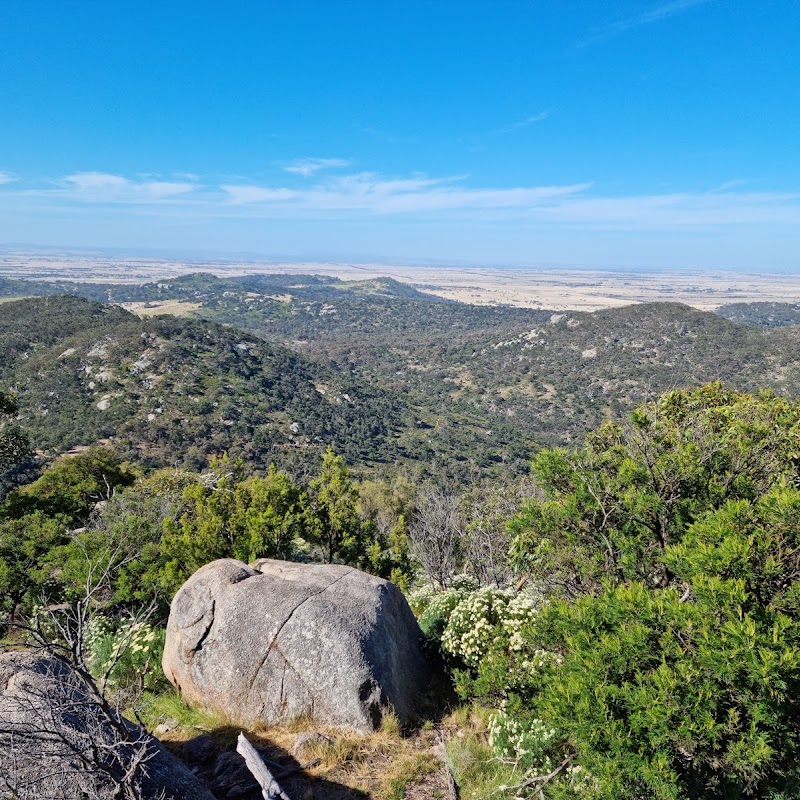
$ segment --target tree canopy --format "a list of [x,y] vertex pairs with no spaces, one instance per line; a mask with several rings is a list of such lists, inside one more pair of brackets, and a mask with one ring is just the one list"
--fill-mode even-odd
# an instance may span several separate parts
[[755,499],[784,477],[797,478],[800,461],[800,405],[767,391],[755,396],[725,388],[717,382],[694,390],[668,392],[656,401],[634,411],[627,423],[608,422],[589,435],[583,448],[542,450],[533,460],[533,472],[546,497],[529,501],[513,524],[512,556],[517,569],[533,573],[572,596],[597,590],[604,580],[616,584],[636,578],[648,585],[666,586],[674,579],[662,557],[668,545],[680,542],[690,523],[731,499]]
[[7,418],[16,413],[18,409],[17,401],[12,395],[0,389],[0,472],[2,472],[23,458],[29,452],[29,444],[27,439],[22,433],[9,427]]

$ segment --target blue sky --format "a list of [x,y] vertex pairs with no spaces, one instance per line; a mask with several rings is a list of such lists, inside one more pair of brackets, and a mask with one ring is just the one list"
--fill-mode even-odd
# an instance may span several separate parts
[[783,270],[800,268],[800,10],[797,0],[620,0],[616,2],[337,0],[278,2],[1,0],[0,5],[0,243],[111,247],[217,254],[249,252],[278,257],[601,267]]

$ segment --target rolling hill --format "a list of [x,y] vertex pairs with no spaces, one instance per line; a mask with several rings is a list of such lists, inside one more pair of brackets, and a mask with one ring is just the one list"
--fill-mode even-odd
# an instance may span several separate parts
[[329,442],[353,461],[371,463],[393,458],[393,429],[398,426],[396,404],[385,392],[361,389],[349,378],[242,332],[206,320],[169,317],[140,318],[121,309],[74,297],[57,296],[5,303],[0,318],[0,382],[17,393],[21,405],[20,422],[40,449],[58,451],[107,439],[157,464],[188,460],[202,465],[207,454],[227,451],[258,464],[302,461],[316,456]]

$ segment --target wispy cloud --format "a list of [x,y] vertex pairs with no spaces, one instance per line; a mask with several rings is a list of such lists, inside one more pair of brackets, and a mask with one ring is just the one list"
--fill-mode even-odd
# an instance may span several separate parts
[[310,188],[299,190],[282,187],[264,187],[252,185],[222,185],[231,204],[242,205],[258,204],[265,207],[291,209],[298,211],[359,211],[377,214],[413,213],[465,209],[491,209],[527,207],[587,189],[590,184],[559,186],[504,188],[473,188],[462,185],[464,177],[431,178],[424,176],[388,179],[373,173],[358,173],[315,184]]
[[318,182],[307,188],[230,184],[222,186],[228,209],[248,215],[306,217],[327,213],[385,216],[390,215],[439,215],[442,220],[457,215],[477,215],[496,220],[525,220],[532,224],[570,226],[578,228],[689,230],[730,225],[800,224],[800,192],[737,192],[737,181],[699,192],[618,196],[606,196],[594,192],[592,183],[539,186],[502,187],[470,187],[463,176],[436,178],[421,176],[390,179],[374,173],[359,173]]
[[15,176],[8,172],[0,171],[0,185],[14,182],[16,180]]
[[79,199],[103,202],[142,202],[162,200],[191,192],[197,188],[197,183],[186,181],[148,180],[135,181],[119,175],[101,172],[80,172],[66,176],[63,181],[63,187],[54,192],[70,193]]
[[719,185],[714,187],[709,191],[713,192],[726,192],[730,190],[747,184],[748,182],[742,179],[732,179],[727,181],[726,181]]
[[538,219],[584,226],[602,226],[621,230],[638,229],[693,229],[737,225],[783,224],[792,225],[800,224],[800,192],[716,192],[712,191],[702,193],[679,193],[615,197],[587,196],[573,198],[535,215]]
[[529,127],[543,121],[549,117],[551,112],[548,109],[529,116],[505,126],[502,126],[489,131],[490,134],[500,134],[509,133]]
[[671,0],[671,2],[662,3],[639,14],[623,18],[590,32],[585,38],[574,43],[575,47],[581,48],[591,46],[638,27],[662,21],[701,5],[708,4],[712,0]]
[[284,167],[284,171],[291,173],[298,174],[304,177],[308,177],[319,171],[324,170],[344,168],[350,165],[350,161],[342,158],[306,158],[298,159]]
[[718,231],[724,227],[785,225],[793,229],[800,227],[800,191],[744,191],[741,181],[731,180],[703,191],[606,196],[590,182],[547,185],[477,186],[466,176],[432,176],[426,175],[386,176],[372,171],[346,174],[320,173],[299,188],[289,181],[215,183],[207,177],[196,181],[167,180],[155,177],[133,178],[111,173],[88,171],[72,174],[36,188],[20,178],[0,192],[0,196],[16,210],[25,202],[36,201],[53,208],[126,209],[163,216],[168,208],[171,217],[197,221],[203,219],[276,219],[307,220],[327,219],[358,220],[393,217],[430,222],[475,221],[587,231],[598,230]]

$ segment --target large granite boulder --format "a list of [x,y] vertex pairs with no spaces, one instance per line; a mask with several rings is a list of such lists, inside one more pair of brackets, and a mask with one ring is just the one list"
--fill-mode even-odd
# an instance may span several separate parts
[[221,712],[229,721],[247,727],[260,723],[273,724],[303,716],[324,723],[368,732],[378,726],[387,708],[392,707],[401,721],[408,721],[422,702],[431,678],[431,670],[422,649],[422,634],[402,593],[393,584],[346,566],[301,564],[263,559],[250,566],[230,558],[204,565],[183,586],[173,599],[168,623],[163,663],[165,673],[188,703]]
[[215,800],[206,786],[147,732],[126,720],[96,697],[79,676],[62,661],[34,651],[8,651],[0,655],[0,798],[19,800],[110,800],[114,798],[134,796],[149,800]]

